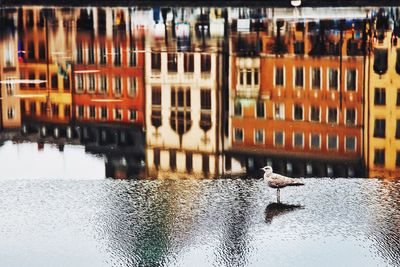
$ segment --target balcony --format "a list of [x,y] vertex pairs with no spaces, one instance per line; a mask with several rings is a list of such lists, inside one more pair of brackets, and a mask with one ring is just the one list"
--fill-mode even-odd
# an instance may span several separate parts
[[256,98],[259,96],[260,86],[258,85],[251,85],[253,86],[245,85],[237,85],[236,90],[236,95],[237,97],[250,98]]

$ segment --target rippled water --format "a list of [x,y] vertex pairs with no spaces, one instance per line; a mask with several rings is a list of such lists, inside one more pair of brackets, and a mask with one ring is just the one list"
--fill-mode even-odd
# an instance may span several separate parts
[[282,203],[298,206],[268,205],[275,201],[275,192],[265,186],[262,180],[222,180],[169,180],[147,181],[95,180],[1,180],[0,185],[0,236],[0,257],[3,266],[237,266],[398,266],[400,253],[400,183],[377,180],[347,179],[307,179],[305,187],[283,189],[281,196]]

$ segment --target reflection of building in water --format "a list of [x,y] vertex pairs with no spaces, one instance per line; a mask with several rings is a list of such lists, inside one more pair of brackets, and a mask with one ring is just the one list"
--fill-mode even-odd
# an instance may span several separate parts
[[16,28],[17,18],[16,13],[10,9],[1,10],[0,19],[0,25],[2,25],[0,29],[0,91],[0,100],[1,104],[0,117],[0,129],[5,128],[15,128],[20,127],[21,123],[20,106],[20,102],[18,97],[19,91],[19,84],[13,83],[9,80],[18,79],[19,75],[18,56],[18,35],[15,30]]
[[[170,29],[171,23],[164,23],[167,27],[164,36],[158,36],[158,43],[163,42],[159,47],[149,46],[146,53],[146,111],[146,145],[147,164],[150,177],[166,171],[172,171],[178,174],[198,174],[203,177],[209,175],[214,176],[221,173],[222,167],[220,151],[221,147],[220,134],[220,92],[218,88],[220,83],[219,68],[220,53],[216,50],[217,46],[209,47],[206,40],[208,28],[204,26],[208,20],[205,16],[199,15],[197,22],[192,25],[182,20],[179,24],[175,24],[175,29]],[[167,41],[169,31],[174,31],[176,38],[175,42]],[[200,41],[191,45],[190,41],[197,35]],[[162,9],[161,15],[166,19],[167,15]],[[202,33],[198,34],[199,28]],[[160,176],[168,175],[164,173]]]
[[[232,140],[232,153],[246,155],[246,166],[250,169],[268,164],[273,166],[277,172],[304,176],[347,176],[362,175],[362,96],[363,82],[362,31],[363,21],[323,20],[294,22],[282,20],[264,22],[268,35],[259,35],[258,39],[249,43],[239,42],[231,58],[231,89],[233,105],[231,110]],[[261,53],[248,55],[248,51],[254,51],[260,45]],[[241,48],[243,44],[249,49]],[[245,56],[242,51],[247,51]]]
[[[71,87],[71,67],[72,39],[74,35],[73,21],[72,16],[69,11],[63,11],[59,9],[55,9],[36,7],[24,7],[18,9],[18,29],[19,37],[18,46],[19,50],[18,53],[20,64],[20,78],[24,80],[30,80],[29,83],[21,83],[20,89],[23,96],[21,103],[21,111],[24,116],[34,120],[38,118],[49,122],[66,123],[71,119],[71,106],[72,102]],[[45,128],[43,134],[47,134]]]
[[400,82],[400,47],[398,43],[398,38],[400,34],[399,22],[399,18],[392,13],[381,10],[373,20],[373,28],[370,42],[371,46],[370,53],[367,59],[366,70],[369,74],[369,78],[366,82],[366,87],[368,94],[366,97],[366,103],[367,107],[365,115],[366,161],[369,171],[369,176],[374,177],[400,177],[400,90],[399,86]]

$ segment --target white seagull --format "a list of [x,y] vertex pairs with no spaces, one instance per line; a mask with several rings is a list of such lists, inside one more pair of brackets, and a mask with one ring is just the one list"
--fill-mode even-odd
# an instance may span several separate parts
[[287,177],[279,174],[273,173],[273,170],[271,166],[266,166],[260,169],[264,171],[264,175],[263,178],[265,182],[267,182],[268,186],[272,188],[276,188],[277,190],[277,201],[280,202],[280,188],[282,188],[288,186],[300,186],[305,184],[301,182],[296,179]]

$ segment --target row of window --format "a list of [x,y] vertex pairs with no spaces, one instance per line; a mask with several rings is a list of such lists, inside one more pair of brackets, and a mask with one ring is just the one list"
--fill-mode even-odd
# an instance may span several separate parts
[[[83,119],[83,118],[90,119],[109,119],[108,108],[104,106],[103,107],[89,106],[85,106],[79,105],[76,107],[76,111],[77,117]],[[112,118],[115,120],[123,120],[123,113],[121,108],[113,108],[112,111]],[[136,110],[132,109],[128,109],[128,120],[132,121],[136,121],[138,117],[136,116],[138,115]]]
[[[309,85],[311,89],[321,90],[322,86],[322,81],[323,71],[322,67],[310,67],[310,85]],[[327,77],[327,90],[338,90],[340,85],[339,83],[340,79],[340,73],[338,68],[328,68],[326,73]],[[345,91],[357,91],[357,70],[353,68],[349,68],[344,71],[345,79]],[[274,78],[273,83],[275,87],[287,87],[286,70],[285,66],[274,66]],[[305,88],[305,67],[293,67],[293,87],[298,88]]]
[[[285,120],[285,103],[274,103],[273,114],[273,118],[276,120]],[[317,106],[309,106],[309,121],[316,122],[322,122],[321,113],[321,107]],[[327,107],[326,116],[326,122],[331,123],[338,124],[338,107]],[[356,108],[345,108],[345,121],[346,125],[356,125]],[[292,110],[292,120],[305,120],[304,115],[304,109],[303,105],[299,104],[294,104]],[[259,101],[256,105],[256,109],[255,116],[258,118],[265,118],[265,106],[264,102]],[[236,101],[234,108],[234,116],[243,116],[243,107],[240,101]]]
[[[178,53],[172,52],[167,53],[167,68],[168,72],[178,72]],[[183,56],[184,56],[183,61],[184,72],[194,72],[194,53],[184,53]],[[201,72],[211,72],[211,54],[200,54],[200,60]],[[161,53],[153,52],[151,54],[151,66],[152,70],[161,71]]]
[[[75,90],[78,93],[82,93],[85,91],[89,93],[96,93],[96,88],[98,93],[102,94],[106,94],[108,91],[108,75],[99,75],[91,74],[85,75],[81,74],[77,74],[75,81],[76,85]],[[127,80],[128,84],[127,91],[128,96],[133,97],[137,97],[138,87],[138,77],[128,77]],[[121,76],[114,76],[112,80],[112,86],[113,92],[115,96],[121,96],[123,92],[122,87],[122,80]]]
[[[25,84],[27,83],[21,83],[20,86],[21,89],[27,89],[25,88],[33,89],[37,88],[37,86],[41,89],[45,89],[50,88],[54,90],[58,90],[59,86],[59,81],[58,77],[59,77],[57,73],[51,73],[50,78],[50,83],[51,84],[47,85],[47,78],[46,74],[42,71],[37,77],[35,73],[36,72],[29,72],[27,78],[24,73],[19,76],[23,80],[28,79],[33,81],[38,79],[42,81],[43,82],[37,83],[31,83]],[[70,90],[70,79],[68,75],[62,77],[63,88],[66,92]]]
[[[191,89],[188,87],[171,87],[171,107],[175,107],[179,109],[185,109],[191,107]],[[206,89],[204,88],[200,90],[200,106],[201,110],[211,110],[212,105],[211,100],[211,89]],[[161,106],[162,102],[161,92],[161,87],[156,87],[152,87],[151,103],[153,107]]]
[[[386,136],[386,119],[380,118],[376,119],[375,118],[374,127],[374,134],[373,136],[377,138],[385,138]],[[396,122],[396,128],[395,137],[396,139],[400,139],[400,119],[397,119]]]
[[[375,88],[374,95],[374,105],[377,106],[385,106],[386,104],[386,89],[384,88]],[[400,106],[400,89],[397,89],[396,106]]]
[[[304,148],[304,133],[300,132],[293,132],[292,146],[295,148]],[[321,149],[321,134],[315,133],[311,133],[309,136],[310,149]],[[285,133],[282,131],[274,131],[273,142],[275,147],[285,147]],[[331,135],[327,135],[327,150],[338,150],[339,136],[333,134]],[[253,132],[253,138],[254,144],[265,144],[265,131],[262,129],[255,129]],[[352,136],[345,136],[345,151],[354,152],[356,149],[356,137]],[[244,142],[244,132],[243,128],[234,128],[234,138],[235,142]]]
[[[94,64],[96,63],[102,65],[107,65],[107,60],[108,54],[111,52],[112,58],[112,62],[114,66],[121,66],[122,62],[122,58],[121,45],[119,44],[113,44],[112,51],[109,52],[107,51],[107,47],[105,43],[100,43],[96,49],[93,43],[88,43],[86,48],[84,50],[84,46],[82,42],[78,42],[76,50],[76,64]],[[136,47],[132,44],[127,51],[127,55],[129,66],[133,67],[137,66],[137,58],[139,53]]]
[[[169,153],[169,166],[171,170],[175,171],[177,168],[177,151],[175,150],[170,150]],[[193,171],[193,153],[191,152],[186,152],[185,155],[185,161],[186,171],[190,173],[191,172]],[[207,174],[210,172],[209,155],[203,153],[202,158],[202,169],[203,173]],[[156,148],[155,150],[154,148],[154,155],[153,160],[154,166],[158,169],[160,166],[161,162],[160,153],[160,149]]]
[[[374,150],[374,165],[377,166],[384,166],[385,164],[385,149],[381,148]],[[395,163],[396,167],[400,167],[400,151],[396,151],[396,159]]]

